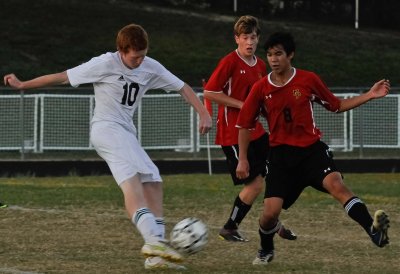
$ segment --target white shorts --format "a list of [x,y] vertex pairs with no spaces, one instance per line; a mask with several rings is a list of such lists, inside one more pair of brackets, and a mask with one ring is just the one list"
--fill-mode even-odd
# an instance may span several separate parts
[[106,161],[114,177],[119,186],[124,181],[138,174],[142,183],[149,182],[162,182],[162,180],[158,169],[138,142],[136,135],[133,129],[129,129],[115,122],[110,122],[103,121],[92,123],[90,135],[91,142],[99,155],[101,157]]

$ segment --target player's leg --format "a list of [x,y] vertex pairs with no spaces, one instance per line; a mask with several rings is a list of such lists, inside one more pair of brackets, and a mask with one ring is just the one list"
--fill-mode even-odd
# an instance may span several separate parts
[[163,193],[162,182],[147,182],[142,184],[143,186],[144,196],[149,208],[154,215],[157,226],[158,231],[157,233],[161,238],[165,238],[165,221],[163,215]]
[[[258,180],[252,181],[256,178],[248,178],[244,180],[238,179],[236,176],[236,169],[238,161],[238,148],[237,144],[232,146],[222,146],[222,149],[226,157],[227,166],[233,182],[234,186],[244,185],[244,187],[239,194],[235,197],[231,211],[228,218],[226,222],[221,229],[219,233],[219,237],[224,240],[231,241],[240,242],[244,242],[249,241],[238,231],[238,227],[247,214],[251,208],[254,201],[258,194],[262,191],[263,183]],[[248,186],[246,189],[246,184]]]
[[[147,182],[142,184],[144,196],[147,204],[150,210],[154,213],[156,225],[156,234],[165,240],[165,223],[163,215],[163,188],[162,182],[158,181],[156,182]],[[172,262],[159,256],[151,256],[146,259],[144,263],[145,269],[167,269],[184,270],[187,268],[185,266]],[[147,175],[143,175],[142,178],[144,181],[152,179]]]
[[[304,187],[299,180],[299,177],[295,170],[290,169],[281,163],[281,159],[286,159],[288,155],[286,151],[281,151],[281,148],[271,150],[271,158],[275,160],[268,162],[268,172],[266,176],[266,187],[264,197],[263,210],[259,222],[260,248],[255,259],[253,261],[253,265],[264,265],[269,263],[274,258],[274,244],[273,239],[275,234],[279,231],[281,225],[279,218],[282,208],[287,209],[295,202],[300,195]],[[278,157],[274,157],[274,155],[278,155]]]
[[[359,198],[344,184],[342,176],[337,170],[336,166],[333,159],[333,154],[327,145],[322,142],[318,142],[313,146],[315,150],[309,161],[312,163],[313,168],[310,172],[313,180],[315,179],[317,183],[322,181],[322,186],[319,190],[326,191],[334,197],[345,209],[349,216],[363,227],[375,245],[382,247],[389,243],[387,232],[389,225],[389,220],[387,215],[381,210],[379,210],[375,213],[374,220],[371,216],[364,202]],[[318,189],[318,186],[315,186]]]
[[279,216],[282,208],[283,203],[283,199],[278,197],[270,197],[265,199],[262,213],[260,217],[259,224],[259,228],[260,242],[261,248],[259,249],[256,257],[253,261],[253,265],[264,265],[269,263],[273,259],[274,255],[274,244],[273,239],[275,234],[280,230],[281,224],[279,220]]
[[363,227],[375,245],[379,247],[383,247],[389,243],[388,231],[389,225],[389,219],[386,213],[382,210],[375,211],[374,218],[372,218],[366,206],[362,200],[353,194],[351,190],[344,185],[341,175],[337,172],[334,172],[327,175],[323,181],[323,185],[333,197],[341,203],[349,216]]
[[244,242],[249,241],[238,231],[238,227],[242,221],[250,210],[254,201],[263,190],[264,186],[264,180],[260,174],[254,180],[249,183],[244,185],[241,191],[234,201],[233,206],[228,219],[221,230],[219,234],[220,238],[229,241],[233,241]]
[[145,242],[141,250],[142,254],[147,257],[152,257],[156,256],[171,261],[182,261],[182,256],[168,245],[163,237],[161,237],[159,229],[157,225],[155,216],[149,207],[145,198],[142,182],[141,182],[138,175],[136,175],[128,179],[121,183],[120,187],[124,195],[125,207],[132,222],[136,227],[142,236]]
[[[156,225],[156,234],[165,240],[165,223],[163,215],[163,195],[162,182],[147,182],[142,184],[145,199],[150,210],[154,213]],[[145,269],[150,269],[148,270],[157,269],[166,269],[185,270],[186,267],[176,263],[170,261],[163,258],[159,256],[151,256],[145,259],[144,265]]]
[[[268,134],[265,134],[260,137],[249,144],[248,153],[248,159],[250,166],[250,173],[248,178],[244,179],[238,179],[236,176],[236,169],[238,162],[238,146],[223,146],[222,149],[226,157],[229,171],[234,185],[244,185],[241,191],[235,199],[228,219],[219,233],[220,238],[229,241],[245,242],[248,241],[238,229],[239,226],[251,208],[253,203],[264,188],[265,183],[264,179],[266,172],[266,161],[269,147]],[[297,237],[291,230],[282,226],[278,232],[279,236],[285,239],[292,240],[296,239]]]
[[[150,209],[145,196],[142,183],[142,174],[147,174],[155,181],[161,181],[158,170],[138,142],[134,133],[115,123],[101,122],[95,122],[91,128],[91,141],[97,152],[107,163],[112,173],[114,178],[120,187],[124,195],[125,206],[130,219],[139,231],[145,242],[141,253],[146,256],[159,256],[169,260],[178,261],[182,260],[182,256],[166,244],[160,236],[156,221],[156,217]],[[154,165],[149,168],[149,163]]]
[[[261,179],[261,189],[265,184],[265,177],[267,172],[266,167],[267,163],[267,159],[269,152],[269,138],[268,134],[264,134],[264,135],[250,143],[249,150],[249,157],[250,167],[258,173],[255,174],[261,174],[261,178],[255,178],[257,179]],[[282,224],[280,228],[277,233],[281,238],[289,240],[295,240],[297,237],[291,230],[287,228]],[[253,203],[256,198],[254,195]]]

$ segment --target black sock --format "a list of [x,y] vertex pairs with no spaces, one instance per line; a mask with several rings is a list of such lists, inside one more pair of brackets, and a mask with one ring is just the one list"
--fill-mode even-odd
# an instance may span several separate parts
[[367,209],[366,205],[357,197],[351,197],[344,205],[344,207],[347,213],[350,217],[361,225],[368,233],[370,232],[370,228],[373,222],[373,220]]
[[234,202],[234,203],[230,216],[228,220],[224,226],[225,229],[237,229],[239,224],[240,224],[249,211],[251,209],[252,205],[248,205],[241,201],[241,199],[237,196]]
[[266,229],[262,228],[260,224],[259,228],[259,232],[261,243],[261,248],[265,251],[269,251],[274,250],[274,245],[273,238],[281,226],[280,222],[278,221],[272,228]]

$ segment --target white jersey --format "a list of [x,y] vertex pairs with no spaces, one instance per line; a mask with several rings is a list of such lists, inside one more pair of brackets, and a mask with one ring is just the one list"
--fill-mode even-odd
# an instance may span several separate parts
[[115,122],[130,127],[134,127],[132,120],[135,111],[145,92],[151,89],[162,89],[168,92],[180,90],[184,85],[182,81],[170,72],[162,65],[158,61],[146,56],[138,68],[131,69],[125,66],[118,51],[113,53],[107,53],[93,58],[89,61],[66,71],[71,85],[76,87],[82,84],[93,83],[96,103],[92,123],[98,121],[104,121]]

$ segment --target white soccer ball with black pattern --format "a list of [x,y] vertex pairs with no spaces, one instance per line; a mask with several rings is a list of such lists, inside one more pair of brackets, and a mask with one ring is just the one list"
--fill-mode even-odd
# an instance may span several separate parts
[[194,217],[190,217],[182,220],[176,224],[171,232],[170,239],[170,244],[180,253],[184,255],[190,255],[194,254],[198,252],[204,248],[208,241],[208,230],[206,225],[200,220]]

